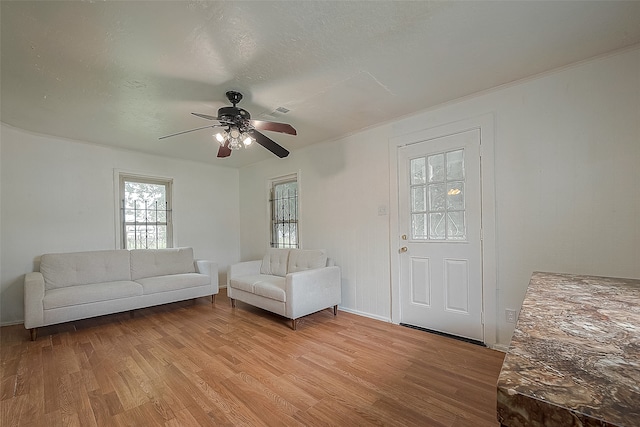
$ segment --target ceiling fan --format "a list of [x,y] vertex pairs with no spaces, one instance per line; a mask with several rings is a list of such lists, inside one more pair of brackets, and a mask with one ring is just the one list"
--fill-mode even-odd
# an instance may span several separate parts
[[297,135],[296,130],[289,124],[257,120],[252,120],[249,112],[236,106],[244,98],[241,93],[234,91],[227,91],[226,96],[233,106],[219,108],[217,117],[199,113],[191,113],[201,118],[214,121],[214,124],[196,128],[160,137],[162,139],[207,128],[224,128],[215,137],[220,144],[217,157],[222,158],[230,156],[232,151],[249,145],[254,141],[281,158],[287,157],[290,152],[259,131],[269,131],[283,133],[291,135]]

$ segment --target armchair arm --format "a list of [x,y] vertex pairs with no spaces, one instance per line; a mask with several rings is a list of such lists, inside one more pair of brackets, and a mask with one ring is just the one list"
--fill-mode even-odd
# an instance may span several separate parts
[[218,264],[209,260],[195,260],[195,266],[198,273],[204,274],[210,276],[211,280],[215,293],[218,293],[219,289],[218,268]]
[[287,298],[286,307],[286,316],[292,319],[296,319],[323,309],[335,306],[341,303],[341,276],[339,267],[335,266],[327,267],[286,274],[286,288],[285,290]]
[[30,272],[25,275],[24,282],[24,296],[25,328],[30,329],[44,325],[44,309],[43,302],[45,291],[45,287],[43,275],[39,272]]

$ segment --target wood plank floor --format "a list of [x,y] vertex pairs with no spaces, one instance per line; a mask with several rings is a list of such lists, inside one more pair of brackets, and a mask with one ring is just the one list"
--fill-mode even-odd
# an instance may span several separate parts
[[504,353],[431,334],[339,311],[336,318],[329,309],[301,319],[295,332],[285,319],[242,303],[232,310],[223,289],[213,305],[205,298],[136,311],[134,319],[123,313],[39,329],[37,341],[32,342],[22,324],[0,328],[0,425],[5,426],[295,426],[369,426],[497,426],[495,413],[496,383]]

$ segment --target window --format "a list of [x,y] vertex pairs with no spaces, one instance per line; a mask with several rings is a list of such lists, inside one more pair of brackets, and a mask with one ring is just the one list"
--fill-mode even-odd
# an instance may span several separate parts
[[172,179],[145,177],[121,174],[119,180],[119,193],[121,205],[120,214],[121,238],[121,248],[126,249],[156,249],[172,247],[171,193]]
[[412,159],[410,164],[411,172],[411,220],[412,240],[466,241],[465,200],[465,177],[464,150],[460,149]]
[[298,185],[297,176],[295,174],[272,181],[270,190],[271,234],[271,239],[270,246],[276,248],[295,248],[299,247],[298,208]]

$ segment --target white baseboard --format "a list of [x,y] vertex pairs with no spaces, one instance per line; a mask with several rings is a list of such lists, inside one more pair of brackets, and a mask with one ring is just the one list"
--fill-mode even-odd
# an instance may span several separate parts
[[339,310],[342,311],[361,316],[389,323],[392,323],[390,318],[382,317],[384,316],[379,316],[368,313],[339,306]]
[[4,322],[0,323],[0,327],[5,326],[11,326],[15,325],[24,324],[24,322],[23,320],[20,320],[16,321]]

